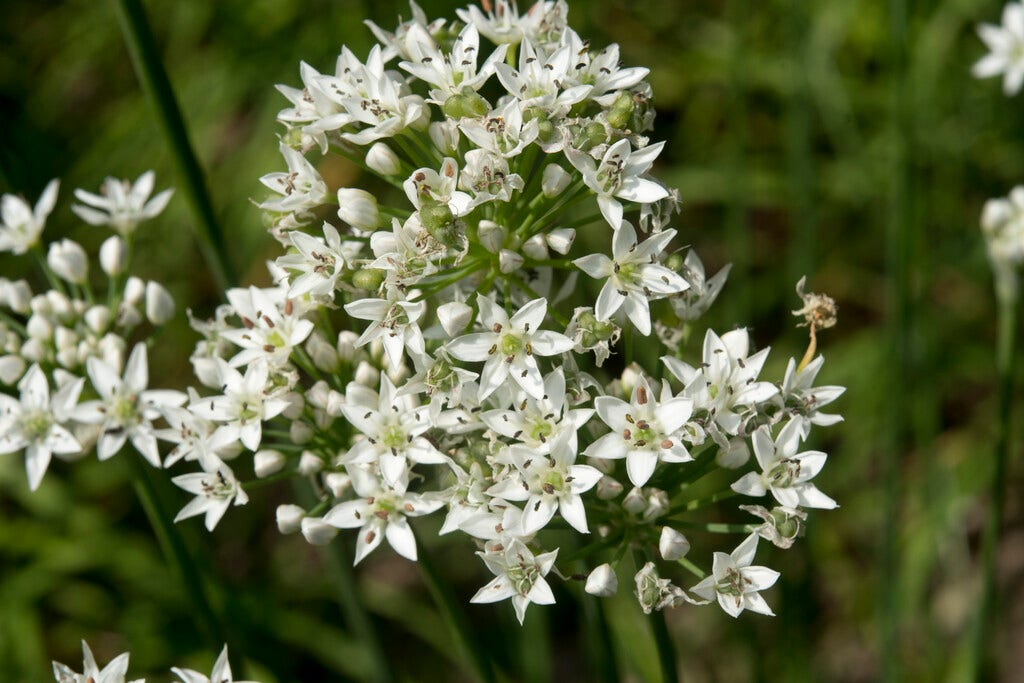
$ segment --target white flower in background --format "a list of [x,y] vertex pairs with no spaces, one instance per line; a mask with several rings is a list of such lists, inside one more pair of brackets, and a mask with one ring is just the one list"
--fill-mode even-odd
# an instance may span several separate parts
[[684,384],[683,395],[693,400],[695,411],[706,411],[709,417],[729,435],[737,435],[741,432],[743,418],[739,412],[743,406],[755,405],[768,400],[778,393],[778,387],[771,383],[757,380],[768,354],[767,348],[749,356],[749,336],[746,329],[731,330],[720,337],[709,328],[703,346],[703,361],[699,367],[694,367],[674,357],[666,356],[661,358],[670,372]]
[[680,276],[656,261],[676,234],[675,230],[668,230],[650,236],[638,245],[636,232],[630,223],[624,221],[613,235],[613,257],[609,258],[603,254],[591,254],[575,260],[574,264],[593,278],[602,279],[607,278],[595,304],[595,314],[599,320],[609,320],[621,307],[640,333],[646,336],[651,333],[649,300],[682,292],[690,285]]
[[248,501],[247,495],[228,466],[221,463],[214,470],[207,472],[190,473],[172,478],[173,484],[196,496],[176,516],[174,520],[176,522],[205,513],[205,527],[211,533],[233,502],[235,506],[245,505]]
[[172,668],[171,671],[180,678],[183,683],[254,683],[245,681],[234,681],[228,657],[228,652],[226,644],[214,664],[213,669],[209,677],[190,669]]
[[990,260],[998,266],[1016,267],[1024,263],[1024,185],[1014,188],[1006,198],[992,199],[985,203],[981,219],[981,225],[986,241]]
[[407,300],[397,288],[389,288],[386,299],[362,298],[345,305],[344,309],[351,317],[372,322],[355,343],[358,348],[378,339],[382,341],[384,348],[392,367],[401,367],[406,349],[412,356],[422,356],[425,352],[425,344],[419,322],[426,310],[426,301],[420,300],[415,302]]
[[187,399],[186,394],[171,390],[146,390],[149,382],[146,344],[139,343],[134,347],[125,366],[123,377],[108,363],[95,357],[87,358],[87,373],[100,399],[81,403],[73,412],[74,419],[82,423],[101,425],[102,430],[97,443],[97,455],[101,461],[112,457],[128,442],[155,467],[162,467],[152,420],[159,419],[163,406],[181,406]]
[[598,163],[587,153],[566,149],[566,155],[574,167],[582,174],[584,182],[597,196],[597,202],[602,214],[613,229],[618,229],[623,221],[623,207],[619,199],[643,204],[657,201],[668,196],[668,191],[655,181],[642,177],[650,168],[665,145],[663,141],[633,151],[629,139],[622,139],[608,147]]
[[60,423],[67,421],[84,385],[84,379],[79,378],[66,382],[51,398],[49,381],[38,365],[32,365],[19,382],[20,401],[0,393],[0,454],[9,454],[24,450],[26,470],[30,489],[37,490],[47,469],[53,454],[68,455],[81,452],[82,447],[69,430]]
[[[129,662],[129,653],[124,653],[118,656],[110,662],[101,670],[97,664],[94,655],[86,642],[82,640],[83,660],[83,668],[82,673],[76,673],[66,665],[56,662],[52,662],[55,679],[58,683],[125,683],[125,679]],[[132,683],[145,683],[141,679]]]
[[88,258],[83,248],[77,243],[71,240],[64,239],[58,242],[51,242],[47,254],[47,263],[56,275],[67,282],[80,285],[85,283],[88,275]]
[[45,226],[46,219],[52,211],[56,202],[59,185],[59,180],[55,179],[49,182],[38,199],[33,209],[24,198],[11,194],[4,194],[0,200],[0,253],[9,252],[19,256],[37,245]]
[[478,295],[479,321],[489,331],[465,335],[448,343],[447,348],[450,355],[460,360],[472,362],[486,361],[480,377],[480,401],[492,394],[510,377],[532,398],[542,399],[544,388],[543,381],[535,356],[551,356],[570,351],[575,344],[569,338],[559,333],[539,329],[547,313],[547,301],[543,298],[532,300],[517,311],[511,318],[487,296]]
[[352,445],[343,462],[355,464],[378,463],[385,484],[393,488],[406,481],[408,462],[427,464],[442,464],[448,461],[423,434],[432,427],[427,406],[415,406],[415,396],[398,396],[394,385],[386,375],[382,374],[379,394],[356,384],[350,384],[346,393],[346,402],[341,408],[347,420],[366,437]]
[[517,445],[509,448],[508,455],[516,469],[515,476],[507,476],[489,489],[486,494],[506,500],[525,503],[522,518],[522,532],[527,535],[536,533],[549,523],[556,511],[575,529],[581,533],[589,533],[585,509],[581,495],[591,489],[603,475],[595,467],[575,464],[577,455],[575,447],[570,447],[570,432],[566,431],[550,442],[548,455],[541,455],[532,449]]
[[810,433],[812,425],[831,426],[843,420],[842,415],[822,413],[820,409],[838,399],[845,391],[844,387],[834,385],[814,387],[814,381],[824,362],[823,356],[819,356],[799,370],[795,359],[789,359],[781,389],[781,396],[785,407],[791,416],[791,420],[798,422],[802,439],[806,439]]
[[557,554],[557,550],[548,552],[535,556],[522,541],[516,539],[499,550],[477,553],[482,559],[495,578],[477,592],[470,601],[474,603],[491,603],[511,598],[517,618],[522,624],[528,604],[554,604],[555,600],[550,587],[544,577],[551,571]]
[[101,188],[100,194],[93,194],[80,189],[75,190],[74,195],[82,204],[73,205],[72,210],[83,220],[92,225],[107,225],[122,236],[126,236],[134,232],[140,222],[154,217],[163,211],[171,197],[173,190],[167,189],[150,198],[155,182],[154,171],[146,171],[134,182],[108,177]]
[[724,611],[731,616],[736,617],[745,609],[773,617],[774,613],[758,592],[767,589],[774,585],[780,575],[777,571],[761,566],[751,566],[757,548],[758,534],[751,534],[730,554],[719,552],[714,553],[712,574],[690,589],[693,593],[708,600],[717,600]]
[[973,75],[978,78],[986,78],[1003,75],[1004,92],[1009,96],[1016,95],[1024,84],[1024,2],[1011,2],[1004,6],[1001,25],[981,24],[978,28],[979,35],[991,52],[973,66]]
[[752,439],[755,458],[762,471],[748,473],[731,485],[733,490],[744,495],[763,496],[769,491],[782,506],[793,508],[801,507],[831,509],[837,507],[837,503],[819,490],[809,481],[818,474],[824,466],[827,455],[816,450],[797,453],[800,443],[802,425],[799,421],[791,420],[782,428],[774,442],[767,426],[760,427],[754,432]]
[[336,505],[324,516],[324,523],[340,529],[359,528],[354,565],[358,563],[377,547],[384,538],[397,553],[413,561],[418,559],[415,538],[407,518],[420,516],[434,512],[443,505],[443,501],[428,499],[419,494],[407,492],[404,486],[387,487],[374,476],[358,468],[351,468],[352,486],[359,498]]
[[494,73],[495,65],[505,59],[507,45],[502,45],[489,55],[478,70],[479,44],[479,33],[472,23],[464,27],[452,45],[450,52],[444,53],[440,50],[428,30],[419,24],[411,26],[405,37],[405,47],[409,57],[398,65],[417,78],[435,87],[431,92],[431,97],[442,102],[448,95],[459,95],[466,89],[477,91]]
[[717,298],[724,286],[731,268],[731,264],[727,264],[711,277],[707,279],[703,263],[695,251],[691,248],[686,255],[681,274],[690,286],[678,294],[672,296],[669,300],[677,316],[684,321],[693,321],[704,315]]
[[588,457],[603,459],[626,459],[627,473],[634,486],[643,486],[650,478],[659,462],[676,463],[688,462],[692,459],[680,436],[681,429],[691,416],[693,404],[689,398],[665,396],[658,402],[645,377],[641,378],[633,390],[629,403],[612,396],[599,396],[593,401],[598,415],[612,431],[591,444],[583,453]]
[[218,357],[217,361],[223,394],[191,401],[188,409],[203,419],[218,423],[219,438],[226,442],[238,439],[248,450],[256,452],[262,440],[262,423],[284,412],[289,406],[288,401],[268,391],[269,368],[266,363],[258,362],[248,366],[244,375]]

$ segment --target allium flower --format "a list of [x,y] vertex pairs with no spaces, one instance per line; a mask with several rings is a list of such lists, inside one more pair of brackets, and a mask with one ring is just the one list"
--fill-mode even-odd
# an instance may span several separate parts
[[575,456],[578,441],[576,432],[593,416],[594,410],[589,408],[568,409],[564,371],[560,367],[544,379],[544,394],[539,400],[521,391],[513,400],[512,408],[487,411],[481,414],[481,418],[492,430],[505,437],[515,440],[534,452],[546,454],[551,452],[552,442],[565,435],[565,445]]
[[238,345],[242,350],[231,359],[230,364],[235,368],[261,360],[275,368],[286,362],[292,350],[307,339],[314,327],[313,323],[297,315],[291,300],[286,298],[284,289],[279,287],[266,289],[251,287],[229,289],[226,295],[242,324],[241,328],[220,331],[220,337]]
[[214,664],[213,669],[209,677],[190,669],[172,668],[171,671],[180,678],[183,683],[254,683],[247,681],[234,681],[228,657],[228,652],[226,644]]
[[450,355],[461,360],[473,362],[486,361],[481,374],[480,400],[484,399],[500,387],[509,376],[529,395],[538,399],[543,397],[543,381],[535,356],[551,356],[569,351],[575,344],[563,334],[541,329],[547,310],[547,300],[536,299],[526,304],[510,317],[488,297],[479,295],[480,323],[490,331],[465,335],[448,343],[447,348]]
[[595,313],[599,320],[607,320],[621,307],[640,333],[646,336],[651,333],[651,325],[649,303],[650,299],[663,297],[681,292],[688,288],[688,283],[676,273],[657,262],[657,258],[676,234],[674,230],[668,230],[651,236],[638,244],[635,229],[627,222],[623,222],[613,236],[613,257],[609,258],[602,254],[592,254],[575,260],[574,264],[593,278],[607,278],[596,302]]
[[[94,656],[86,642],[82,640],[83,660],[83,670],[80,674],[75,672],[67,666],[57,662],[53,662],[53,671],[57,683],[125,683],[125,679],[129,662],[129,653],[124,653],[109,662],[101,671],[96,662]],[[141,679],[131,683],[145,683]]]
[[216,358],[224,394],[192,401],[188,409],[203,419],[218,423],[219,438],[225,442],[238,439],[249,451],[257,451],[262,440],[262,422],[281,414],[289,406],[288,402],[268,391],[269,368],[266,363],[259,362],[249,365],[244,375],[224,361]]
[[690,321],[698,319],[707,311],[717,298],[724,286],[731,268],[731,264],[727,264],[712,277],[707,279],[703,263],[695,251],[691,248],[687,254],[683,265],[682,276],[690,286],[679,294],[670,297],[670,302],[676,314],[681,320]]
[[551,571],[557,554],[557,550],[535,556],[523,542],[514,539],[509,545],[487,552],[477,553],[496,577],[477,592],[470,601],[474,603],[489,603],[511,598],[519,623],[524,621],[526,609],[530,603],[541,604],[553,604],[555,600],[550,588],[544,577]]
[[140,222],[154,217],[163,211],[173,194],[173,189],[165,190],[150,198],[155,182],[154,171],[146,171],[134,183],[109,177],[105,181],[99,194],[90,193],[80,189],[75,189],[74,196],[84,204],[72,205],[72,210],[83,220],[92,225],[107,225],[120,234],[126,236],[134,232]]
[[1005,93],[1009,96],[1016,95],[1024,84],[1024,2],[1011,2],[1004,6],[1001,25],[981,24],[978,28],[979,35],[991,52],[973,66],[973,75],[978,78],[988,78],[1002,74]]
[[566,154],[570,162],[582,174],[584,182],[597,196],[597,202],[602,214],[613,229],[618,229],[622,225],[624,209],[619,199],[642,203],[654,202],[668,196],[668,191],[655,181],[642,177],[650,168],[664,146],[664,141],[634,151],[628,139],[622,139],[608,147],[598,163],[588,154],[567,149]]
[[730,554],[718,552],[714,553],[712,574],[690,589],[693,593],[708,600],[717,600],[724,611],[731,616],[736,617],[745,609],[768,615],[775,615],[759,592],[771,587],[778,579],[779,573],[769,568],[761,566],[751,566],[757,548],[758,534],[751,534]]
[[356,342],[357,347],[365,345],[378,339],[382,341],[390,363],[394,367],[400,367],[406,350],[413,356],[422,356],[425,352],[423,334],[418,324],[426,309],[426,304],[422,301],[413,302],[406,299],[396,287],[388,290],[388,299],[361,299],[345,305],[345,311],[354,318],[372,321]]
[[830,509],[837,507],[837,503],[809,482],[824,466],[827,454],[817,451],[798,452],[802,423],[792,420],[783,427],[774,443],[768,426],[762,427],[755,431],[752,438],[755,457],[763,472],[750,472],[734,483],[731,489],[745,495],[764,496],[769,490],[781,505],[792,508],[803,507]]
[[1024,186],[1018,186],[1013,189],[1006,198],[992,199],[985,203],[981,219],[981,224],[986,240],[990,260],[999,267],[1017,267],[1024,262]]
[[55,205],[60,180],[54,179],[47,184],[33,208],[22,198],[12,194],[4,194],[0,200],[0,253],[9,252],[19,256],[37,245],[45,226],[45,222]]
[[82,447],[72,434],[62,423],[68,420],[84,384],[84,379],[79,378],[66,382],[51,399],[49,381],[38,365],[33,364],[19,382],[20,401],[0,393],[0,454],[8,454],[24,450],[26,470],[30,489],[37,490],[50,462],[52,454],[68,455],[80,452]]
[[214,529],[233,502],[235,506],[244,505],[248,502],[248,497],[229,467],[221,463],[211,471],[186,474],[173,477],[171,482],[196,496],[175,517],[174,522],[205,513],[205,526],[209,532]]
[[442,52],[426,28],[418,24],[413,24],[405,35],[404,47],[408,54],[408,60],[401,62],[399,66],[414,76],[435,87],[431,94],[434,99],[443,102],[448,95],[459,95],[466,89],[477,91],[494,72],[496,64],[504,61],[507,45],[501,45],[489,55],[478,69],[480,43],[477,28],[471,24],[464,26],[448,52]]
[[818,373],[823,366],[824,360],[823,356],[818,356],[801,370],[797,370],[797,362],[793,359],[789,359],[780,393],[786,409],[790,414],[793,421],[799,422],[800,426],[801,438],[805,439],[809,436],[812,425],[829,426],[842,421],[842,416],[833,414],[821,413],[820,409],[838,399],[845,391],[845,387],[837,386],[827,386],[813,387],[814,382]]

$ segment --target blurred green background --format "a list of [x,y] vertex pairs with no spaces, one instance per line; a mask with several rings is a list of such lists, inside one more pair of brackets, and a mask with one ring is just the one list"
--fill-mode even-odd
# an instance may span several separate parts
[[[731,619],[717,610],[682,607],[668,614],[687,681],[955,681],[966,679],[968,635],[979,592],[978,550],[995,428],[995,309],[978,221],[982,203],[1024,181],[1024,98],[1005,99],[997,82],[972,80],[969,66],[984,53],[973,26],[998,19],[1002,3],[977,0],[690,0],[576,0],[570,23],[596,45],[619,42],[626,65],[649,65],[659,113],[654,138],[669,141],[656,173],[683,193],[680,238],[696,247],[711,270],[732,261],[731,280],[708,321],[720,329],[749,324],[757,344],[775,346],[768,377],[780,377],[786,358],[802,354],[806,331],[794,329],[795,281],[806,273],[812,290],[830,293],[841,305],[839,326],[822,334],[823,382],[850,387],[838,405],[847,422],[816,434],[814,444],[831,454],[819,484],[843,505],[839,510],[813,514],[807,538],[788,553],[766,548],[765,562],[784,573],[768,597],[779,617]],[[165,561],[136,499],[125,462],[54,464],[39,492],[29,495],[20,458],[0,458],[0,681],[46,681],[50,658],[76,665],[81,637],[104,659],[130,648],[135,675],[165,681],[171,663],[209,670],[214,646],[197,630],[178,577]],[[273,84],[297,85],[300,59],[328,72],[343,42],[362,55],[371,44],[364,17],[390,28],[408,8],[393,0],[284,2],[279,0],[152,0],[148,11],[243,282],[266,282],[264,261],[278,254],[249,198],[262,196],[257,177],[281,167],[274,114],[286,104]],[[80,226],[68,208],[72,187],[94,190],[106,174],[132,178],[153,167],[160,187],[179,184],[169,152],[128,60],[112,2],[2,0],[0,28],[0,190],[36,197],[50,177],[62,178],[62,196],[47,235],[70,235],[94,251],[106,233]],[[227,618],[232,647],[250,658],[249,676],[265,681],[364,680],[368,663],[350,635],[331,575],[350,553],[344,533],[329,552],[277,533],[273,508],[292,493],[261,488],[243,514],[230,514],[211,536],[196,523],[180,525]],[[381,551],[357,570],[361,594],[405,680],[470,680],[413,564]],[[564,590],[555,609],[530,609],[526,629],[511,628],[511,609],[466,607],[510,681],[592,681],[578,604]],[[138,275],[165,282],[179,303],[207,315],[219,298],[193,240],[192,216],[180,193],[166,213],[139,233]],[[1003,654],[1001,679],[1016,680],[1024,644],[1024,520],[1020,463],[1011,459],[1007,517],[998,570],[1001,609],[992,650]],[[659,680],[649,633],[624,583],[609,612],[623,675],[630,680]],[[193,336],[183,324],[169,329],[152,354],[153,376],[164,384],[184,384]],[[487,578],[461,540],[434,544],[463,601]],[[358,169],[335,162],[320,167],[329,184],[358,184]],[[158,481],[167,508],[183,505],[182,493]],[[454,16],[451,3],[424,1],[429,16]],[[0,261],[2,275],[17,276],[25,266],[9,258]]]

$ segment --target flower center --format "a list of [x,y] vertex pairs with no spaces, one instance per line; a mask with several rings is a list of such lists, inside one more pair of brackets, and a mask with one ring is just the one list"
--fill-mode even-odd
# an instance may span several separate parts
[[539,568],[534,564],[519,564],[508,569],[508,576],[513,586],[520,595],[525,596],[529,593],[533,585],[540,576]]
[[20,424],[24,437],[31,442],[38,441],[46,436],[54,422],[52,416],[47,412],[41,411],[34,411],[23,416]]
[[523,339],[517,335],[511,334],[505,334],[501,336],[498,344],[500,353],[507,357],[515,356],[524,350],[526,345]]
[[401,425],[389,425],[382,430],[380,437],[381,444],[391,450],[403,450],[407,444],[407,435]]
[[787,459],[783,459],[772,468],[769,472],[767,478],[773,488],[787,488],[791,487],[799,476],[801,471],[801,467],[799,461]]
[[737,568],[729,568],[726,572],[724,577],[716,584],[716,591],[720,594],[739,597],[745,593],[745,589],[749,582]]

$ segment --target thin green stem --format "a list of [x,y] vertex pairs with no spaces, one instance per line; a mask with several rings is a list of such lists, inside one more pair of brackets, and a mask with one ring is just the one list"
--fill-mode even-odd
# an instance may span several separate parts
[[448,625],[462,653],[464,661],[468,661],[478,679],[486,683],[495,683],[496,679],[492,665],[452,590],[434,564],[428,549],[417,533],[418,564],[429,592],[440,610],[445,621]]
[[990,499],[981,552],[983,572],[982,593],[973,633],[973,680],[993,680],[997,675],[989,654],[999,649],[990,647],[993,635],[997,632],[998,612],[996,567],[1006,496],[1007,463],[1011,448],[1013,383],[1016,360],[1018,299],[1005,291],[999,298],[997,357],[997,368],[999,375],[998,406],[997,410],[998,430],[993,457],[994,461],[990,487]]
[[183,186],[184,193],[196,217],[196,231],[202,253],[220,288],[225,290],[237,281],[226,252],[223,238],[203,172],[190,141],[183,117],[158,49],[141,0],[114,0],[125,41],[138,79],[157,113],[158,121],[176,164]]
[[[663,683],[678,683],[678,663],[675,648],[666,623],[663,610],[655,610],[648,616],[652,629],[657,649],[660,669]],[[645,554],[639,550],[634,550],[634,559],[637,571],[645,565]]]
[[706,573],[686,557],[677,559],[677,563],[699,579],[703,579],[706,577]]

